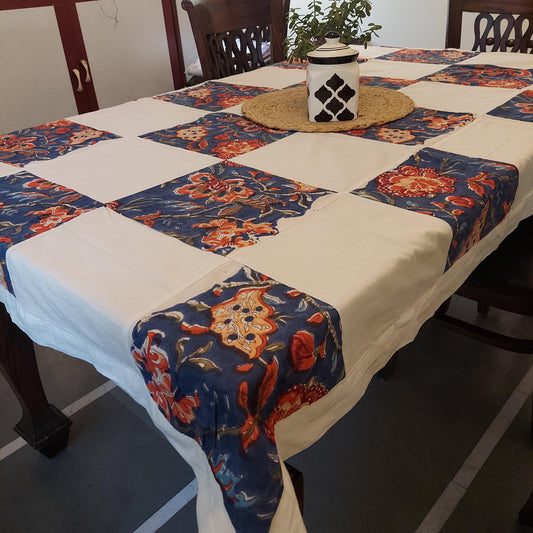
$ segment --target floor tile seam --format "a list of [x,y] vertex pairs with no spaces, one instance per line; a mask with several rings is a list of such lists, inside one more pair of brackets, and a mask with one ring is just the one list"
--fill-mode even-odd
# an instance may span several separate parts
[[[65,415],[69,417],[92,403],[117,386],[110,379],[98,387],[72,403],[62,410]],[[21,437],[18,438],[0,448],[0,461],[5,459],[28,443]]]
[[132,533],[154,533],[172,518],[188,504],[197,494],[197,482],[195,478],[182,489],[165,504],[160,508]]
[[472,450],[468,457],[429,511],[415,533],[438,533],[442,528],[455,509],[488,458],[509,427],[529,396],[533,393],[533,364],[519,384],[511,394],[490,425]]

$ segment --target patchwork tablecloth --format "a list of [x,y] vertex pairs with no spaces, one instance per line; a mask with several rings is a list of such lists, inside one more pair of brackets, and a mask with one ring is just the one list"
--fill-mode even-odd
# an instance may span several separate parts
[[39,343],[89,361],[143,405],[172,444],[191,465],[198,479],[198,524],[201,532],[305,531],[284,460],[313,443],[359,400],[370,380],[396,350],[413,339],[421,325],[521,220],[533,214],[533,57],[527,54],[481,53],[447,50],[373,49],[360,49],[361,83],[400,90],[414,99],[416,108],[408,117],[385,125],[342,133],[314,134],[268,129],[248,121],[239,111],[242,102],[264,92],[303,83],[306,65],[284,63],[241,75],[0,136],[0,235],[1,297],[15,322]]

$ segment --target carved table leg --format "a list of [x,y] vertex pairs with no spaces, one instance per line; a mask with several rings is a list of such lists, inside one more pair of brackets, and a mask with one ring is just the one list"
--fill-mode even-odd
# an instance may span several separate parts
[[30,338],[13,323],[3,304],[0,304],[0,371],[14,392],[22,408],[23,415],[21,420],[14,428],[17,433],[33,447],[48,457],[52,457],[64,449],[67,443],[71,421],[53,405],[49,404],[43,389],[36,362],[33,344]]
[[525,526],[533,527],[533,490],[530,495],[528,500],[524,506],[519,512],[519,523]]
[[303,476],[302,472],[286,462],[285,461],[285,465],[288,471],[292,481],[296,497],[299,505],[300,511],[303,515],[304,495],[304,483]]

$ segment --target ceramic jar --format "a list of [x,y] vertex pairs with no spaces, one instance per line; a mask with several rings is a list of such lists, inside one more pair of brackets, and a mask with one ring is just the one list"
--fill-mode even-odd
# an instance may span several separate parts
[[329,32],[325,35],[326,43],[308,54],[307,77],[308,107],[308,117],[311,122],[323,122],[352,120],[357,117],[359,94],[359,69],[357,61],[358,52],[339,42],[339,35],[335,32]]

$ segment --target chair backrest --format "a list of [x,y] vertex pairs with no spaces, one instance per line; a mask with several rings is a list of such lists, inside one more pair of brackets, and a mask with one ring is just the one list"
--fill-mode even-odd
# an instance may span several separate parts
[[446,47],[460,48],[462,19],[463,12],[479,13],[475,20],[474,27],[475,42],[472,50],[487,51],[508,51],[512,52],[533,53],[533,0],[450,0],[449,5],[448,22],[446,38]]
[[262,44],[270,41],[270,54],[272,63],[285,60],[285,48],[290,0],[182,0],[182,6],[188,13],[196,44],[203,73],[204,79],[215,79],[256,69],[266,64],[262,51]]

